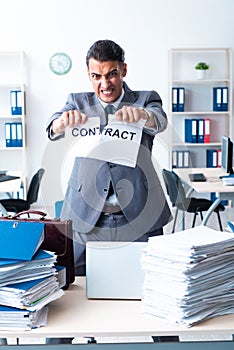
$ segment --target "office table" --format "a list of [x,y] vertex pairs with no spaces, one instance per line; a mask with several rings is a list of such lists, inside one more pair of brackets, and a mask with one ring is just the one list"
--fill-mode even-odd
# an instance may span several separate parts
[[[151,347],[161,350],[185,349],[187,350],[220,349],[224,350],[234,348],[234,342],[230,341],[222,341],[225,335],[230,335],[230,340],[234,331],[234,315],[229,315],[218,317],[202,323],[191,328],[182,327],[164,322],[158,318],[148,315],[142,314],[142,301],[124,300],[87,300],[86,296],[85,277],[77,277],[75,283],[70,286],[63,297],[49,304],[48,326],[39,328],[29,331],[0,331],[0,337],[13,338],[31,338],[74,337],[119,337],[160,336],[171,336],[169,335],[192,336],[203,338],[213,334],[221,340],[214,342],[188,342],[166,343],[137,343],[133,344],[129,343],[123,344],[119,343],[111,344],[88,344],[60,345],[65,349],[71,349],[77,346],[77,350],[88,349],[118,349],[122,350],[129,349],[148,349]],[[16,345],[19,350],[25,350],[38,349],[39,345]],[[58,345],[40,345],[41,348],[56,349]],[[6,350],[15,345],[1,346],[1,350]]]
[[[222,168],[176,168],[178,169],[173,169],[182,180],[185,183],[193,190],[199,193],[208,193],[215,192],[217,197],[207,212],[206,212],[202,221],[202,225],[206,225],[209,218],[215,209],[221,202],[223,200],[234,200],[234,186],[229,186],[223,185],[222,181],[219,177],[227,174],[223,172]],[[189,173],[204,173],[208,181],[202,182],[191,182],[189,178]]]
[[0,181],[0,192],[5,193],[17,191],[19,191],[20,186],[22,181],[21,178],[18,178],[16,179],[4,181]]

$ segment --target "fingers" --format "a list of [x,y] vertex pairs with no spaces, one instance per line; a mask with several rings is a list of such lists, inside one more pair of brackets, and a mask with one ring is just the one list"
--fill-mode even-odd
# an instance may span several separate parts
[[145,119],[145,120],[149,117],[144,109],[130,106],[123,106],[122,108],[115,113],[115,115],[118,119],[129,123],[133,123],[138,121],[141,119]]
[[71,111],[63,112],[61,116],[53,121],[52,126],[52,132],[55,133],[63,133],[67,127],[72,128],[81,124],[84,124],[88,119],[87,115],[84,114],[79,112],[78,110],[69,110]]
[[84,114],[79,112],[78,110],[72,110],[65,112],[59,117],[61,124],[62,125],[66,128],[67,127],[72,128],[79,125],[80,124],[84,124],[87,120],[88,119],[87,115]]

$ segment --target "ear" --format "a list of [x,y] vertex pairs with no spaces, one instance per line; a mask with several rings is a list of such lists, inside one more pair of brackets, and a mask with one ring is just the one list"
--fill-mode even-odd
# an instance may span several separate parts
[[122,76],[125,77],[127,73],[127,64],[125,63],[123,63],[123,67]]

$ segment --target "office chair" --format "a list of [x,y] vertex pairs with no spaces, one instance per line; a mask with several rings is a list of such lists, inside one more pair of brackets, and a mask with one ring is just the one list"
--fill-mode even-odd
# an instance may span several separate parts
[[[194,227],[196,222],[196,218],[199,213],[202,221],[203,217],[203,212],[209,209],[213,202],[210,200],[204,198],[186,197],[185,188],[184,190],[183,184],[181,180],[177,174],[173,171],[169,171],[165,169],[163,169],[162,173],[166,188],[167,193],[171,201],[173,207],[176,207],[176,210],[173,224],[172,233],[174,233],[179,209],[180,210],[183,211],[183,220],[184,218],[185,212],[194,213],[193,221],[191,226]],[[220,211],[225,211],[225,207],[222,205],[220,203],[214,211],[217,215],[219,226],[221,231],[223,231],[220,215]]]
[[60,218],[61,213],[63,204],[64,202],[64,200],[58,200],[60,201],[56,201],[54,206],[55,214],[55,218]]
[[22,211],[29,210],[31,206],[31,204],[35,203],[37,201],[38,197],[39,190],[42,177],[45,171],[42,167],[34,175],[31,180],[27,194],[26,200],[22,199],[12,199],[14,198],[0,200],[0,202],[7,211],[7,212],[11,212],[18,213]]

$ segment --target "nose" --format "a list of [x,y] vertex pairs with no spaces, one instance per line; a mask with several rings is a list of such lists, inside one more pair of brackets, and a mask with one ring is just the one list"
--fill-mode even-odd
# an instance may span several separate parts
[[110,83],[110,81],[108,77],[102,76],[101,81],[101,85],[104,89],[105,88],[109,87]]

